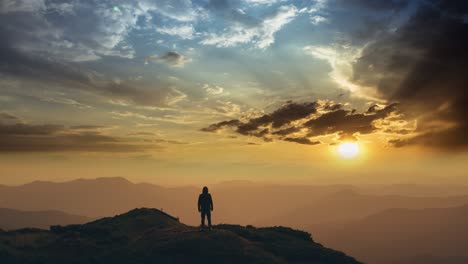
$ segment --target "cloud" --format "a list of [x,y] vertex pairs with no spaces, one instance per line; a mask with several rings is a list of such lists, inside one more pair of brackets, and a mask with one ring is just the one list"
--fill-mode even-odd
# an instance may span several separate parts
[[43,0],[3,0],[0,4],[0,13],[21,12],[32,12],[44,10],[46,9],[45,1]]
[[324,17],[319,15],[314,15],[316,16],[311,16],[310,19],[312,24],[314,25],[318,25],[322,23],[324,23],[328,21],[328,19]]
[[190,58],[188,58],[176,52],[170,51],[160,56],[151,56],[146,58],[146,62],[152,61],[165,63],[171,66],[172,67],[183,67],[187,62],[191,62],[193,60]]
[[327,6],[328,2],[328,0],[316,0],[306,11],[307,13],[314,14],[323,10]]
[[240,114],[241,110],[241,106],[232,102],[228,101],[226,101],[216,100],[210,108],[214,109],[217,112],[215,113],[221,114],[227,116],[236,116]]
[[349,91],[354,96],[367,99],[378,100],[380,99],[375,87],[357,84],[358,83],[353,82],[353,64],[361,55],[362,49],[349,46],[338,45],[336,44],[332,46],[308,46],[304,47],[304,51],[308,54],[318,59],[324,60],[328,62],[331,68],[331,72],[329,74],[330,78],[341,88]]
[[134,105],[153,107],[162,106],[169,106],[174,105],[183,100],[188,96],[186,94],[174,87],[168,86],[163,86],[159,87],[155,83],[153,87],[145,88],[137,87],[131,83],[123,82],[125,83],[117,82],[110,82],[101,86],[93,87],[93,92],[102,94],[118,100],[113,102],[124,106],[133,104]]
[[181,25],[183,26],[164,27],[160,27],[156,28],[157,31],[161,33],[179,37],[183,39],[191,39],[194,37],[195,31],[192,25]]
[[299,12],[300,13],[305,13],[309,15],[310,22],[315,26],[329,21],[327,17],[327,13],[323,11],[326,9],[326,8],[328,4],[328,0],[316,0],[313,4],[307,7],[302,8]]
[[468,12],[468,5],[462,1],[423,1],[408,21],[395,30],[388,32],[375,41],[364,48],[360,57],[352,64],[353,70],[353,82],[359,85],[375,87],[382,99],[389,101],[397,101],[401,104],[400,109],[409,117],[417,120],[417,125],[414,133],[409,134],[405,133],[389,141],[389,143],[399,147],[410,145],[418,145],[441,149],[466,149],[468,145],[465,134],[468,134],[468,92],[466,88],[468,63],[468,52],[466,48],[468,44],[468,25],[465,20]]
[[206,7],[206,9],[212,13],[219,23],[227,22],[226,26],[229,27],[233,24],[238,24],[246,26],[257,26],[261,21],[255,17],[246,13],[243,8],[240,1],[220,0],[210,0]]
[[337,4],[347,7],[362,7],[367,8],[373,10],[385,11],[394,10],[399,10],[407,6],[409,1],[405,0],[336,0]]
[[211,125],[205,128],[202,128],[201,131],[208,132],[215,132],[219,130],[224,127],[237,126],[241,124],[240,120],[234,119],[233,120],[225,121],[220,122],[215,124],[211,124]]
[[138,142],[131,142],[124,138],[117,137],[101,134],[99,131],[100,127],[92,126],[81,126],[67,127],[63,125],[50,124],[38,125],[21,123],[11,124],[6,124],[2,122],[0,125],[0,152],[8,153],[19,152],[137,152],[160,149],[161,147],[157,145],[147,144],[142,144]]
[[[14,10],[3,15],[0,20],[2,25],[0,30],[2,38],[8,39],[15,48],[25,54],[39,54],[56,59],[68,61],[83,61],[96,60],[106,55],[133,58],[133,51],[129,46],[120,45],[132,27],[136,25],[137,18],[142,11],[132,7],[118,13],[114,13],[111,6],[107,7],[84,2],[80,4],[74,4],[71,13],[58,13],[47,5],[44,6],[44,10]],[[87,14],[84,20],[82,14]]]
[[[97,60],[105,56],[116,56],[126,58],[133,58],[135,53],[133,48],[126,39],[134,29],[142,27],[139,21],[150,21],[153,16],[157,14],[167,19],[183,22],[195,21],[201,12],[193,6],[190,0],[138,0],[121,3],[109,0],[65,1],[22,0],[18,1],[5,0],[0,3],[0,38],[12,41],[11,46],[26,54],[41,54],[58,60],[73,61],[88,61]],[[189,27],[170,28],[166,27],[160,29],[167,34],[174,34],[187,38],[191,32]]]
[[262,19],[262,21],[254,25],[243,23],[235,23],[224,33],[219,34],[215,33],[208,33],[205,38],[200,43],[204,45],[214,45],[218,47],[231,47],[236,46],[239,44],[253,43],[255,47],[262,49],[269,47],[275,40],[274,35],[284,26],[293,20],[296,16],[298,12],[297,8],[293,5],[279,7],[276,12]]
[[111,114],[118,118],[128,118],[135,119],[135,118],[144,120],[149,121],[156,121],[181,125],[184,125],[196,123],[197,121],[190,120],[185,116],[175,116],[171,115],[157,116],[148,115],[140,113],[127,111],[114,111],[109,113]]
[[[6,41],[0,44],[0,72],[11,76],[22,77],[28,79],[38,79],[46,81],[58,82],[65,82],[66,84],[83,85],[91,85],[94,77],[92,73],[84,70],[77,65],[65,62],[49,57],[38,54],[34,55],[21,52],[13,48],[10,42]],[[0,36],[2,31],[0,30]]]
[[46,135],[53,134],[57,132],[62,131],[64,130],[64,126],[60,125],[31,125],[19,123],[15,123],[17,124],[8,125],[4,125],[2,124],[0,128],[0,134],[1,136],[12,135],[23,135],[21,136],[30,135]]
[[396,104],[391,104],[379,110],[369,113],[351,113],[353,111],[341,109],[324,113],[316,118],[311,119],[304,123],[304,127],[309,128],[308,136],[317,136],[338,133],[348,135],[352,135],[356,133],[363,134],[368,134],[377,130],[374,121],[388,117],[392,113],[396,112]]
[[139,131],[141,132],[136,132],[130,133],[127,135],[132,136],[156,136],[156,134],[151,132]]
[[186,94],[179,90],[173,87],[170,88],[171,92],[167,93],[165,99],[165,104],[169,106],[174,105],[181,101],[182,101],[187,98],[187,94]]
[[308,138],[304,137],[295,138],[287,137],[282,140],[286,141],[293,142],[300,144],[309,145],[317,145],[322,143],[319,141],[312,141]]
[[8,112],[2,111],[0,111],[0,123],[8,124],[13,123],[17,123],[21,122],[21,119],[17,116]]
[[[16,42],[14,36],[10,38],[5,24],[0,24],[0,36],[5,36],[4,40],[0,44],[0,74],[2,74],[2,78],[1,82],[4,89],[8,88],[8,82],[13,80],[16,86],[15,90],[24,90],[30,87],[34,87],[34,89],[46,88],[50,90],[56,87],[63,87],[67,89],[75,89],[90,92],[96,95],[105,97],[130,103],[148,105],[167,105],[176,103],[187,96],[178,90],[160,82],[156,83],[151,83],[151,90],[143,86],[140,81],[136,89],[135,81],[117,81],[110,80],[103,75],[92,70],[87,70],[82,64],[68,61],[41,53],[42,52],[33,53],[28,50],[23,50],[19,49],[22,45]],[[73,98],[68,98],[61,96],[46,96],[42,94],[37,98],[47,102],[71,105],[80,108],[89,108],[90,105],[80,102]],[[180,65],[188,60],[186,57],[169,56],[163,57],[175,65]]]
[[357,135],[383,132],[395,122],[399,122],[403,119],[398,114],[397,104],[378,107],[373,107],[372,111],[368,111],[364,113],[357,113],[353,110],[346,110],[341,108],[344,106],[328,101],[317,101],[309,103],[299,103],[289,102],[270,114],[266,114],[259,117],[251,118],[242,121],[237,119],[215,123],[201,130],[205,132],[217,132],[224,128],[233,128],[236,133],[249,136],[260,137],[266,141],[279,140],[309,145],[314,145],[321,144],[320,137],[338,135],[338,141],[353,141],[357,140]]
[[39,99],[45,102],[55,103],[58,104],[69,105],[73,106],[77,108],[83,109],[92,108],[91,106],[81,103],[75,100],[70,98],[60,97],[44,96],[40,96]]
[[96,125],[76,125],[74,126],[70,126],[70,129],[75,130],[99,130],[108,129],[112,128],[112,127]]
[[141,0],[136,3],[144,9],[146,9],[153,11],[165,17],[181,22],[189,22],[197,20],[197,18],[203,15],[203,13],[201,9],[193,5],[192,0]]
[[249,4],[258,5],[270,5],[281,1],[283,0],[242,0],[245,2]]
[[270,114],[266,114],[260,117],[251,119],[246,123],[238,126],[238,132],[242,134],[247,134],[251,131],[257,130],[260,127],[269,124],[271,124],[273,128],[279,128],[292,122],[301,119],[305,118],[312,114],[317,112],[317,106],[318,106],[316,102],[308,103],[295,103],[291,102],[278,109]]
[[224,90],[224,88],[216,85],[212,86],[208,84],[204,84],[202,88],[203,88],[208,95],[213,96],[219,95],[223,94]]
[[[71,62],[67,62],[40,55],[30,55],[22,53],[8,46],[8,43],[0,43],[0,73],[2,76],[0,83],[6,90],[13,82],[15,87],[10,89],[19,90],[32,89],[39,90],[43,88],[49,91],[59,87],[67,89],[83,91],[104,97],[108,100],[117,101],[127,105],[132,104],[158,106],[165,106],[174,104],[186,98],[186,94],[173,87],[169,87],[167,83],[158,82],[149,84],[145,84],[137,80],[133,81],[129,80],[121,81],[110,80],[101,74],[94,71],[85,69],[82,65]],[[78,100],[60,95],[39,93],[41,94],[36,95],[37,99],[47,102],[69,105],[79,108],[90,108],[91,106]]]

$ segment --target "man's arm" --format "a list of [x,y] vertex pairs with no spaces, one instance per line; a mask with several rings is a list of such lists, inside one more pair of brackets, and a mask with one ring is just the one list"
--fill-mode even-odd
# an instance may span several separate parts
[[211,195],[209,196],[210,204],[211,211],[213,211],[213,207],[214,209],[213,205],[213,201]]
[[201,194],[198,199],[198,206],[197,207],[199,212],[201,212]]

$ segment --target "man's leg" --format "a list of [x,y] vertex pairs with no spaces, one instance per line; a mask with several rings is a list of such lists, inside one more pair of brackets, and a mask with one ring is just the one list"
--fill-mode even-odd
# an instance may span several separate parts
[[201,214],[201,226],[204,227],[205,225],[205,212],[202,211]]
[[210,229],[211,227],[211,212],[208,212],[207,215],[208,221],[208,225]]

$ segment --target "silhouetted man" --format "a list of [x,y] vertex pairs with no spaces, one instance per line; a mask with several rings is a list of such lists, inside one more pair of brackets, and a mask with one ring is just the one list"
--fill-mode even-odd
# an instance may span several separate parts
[[211,195],[208,191],[208,189],[205,185],[202,192],[199,196],[198,203],[198,210],[201,214],[201,227],[203,228],[205,225],[205,216],[207,217],[208,221],[208,226],[210,230],[211,228],[211,211],[213,211],[213,203]]

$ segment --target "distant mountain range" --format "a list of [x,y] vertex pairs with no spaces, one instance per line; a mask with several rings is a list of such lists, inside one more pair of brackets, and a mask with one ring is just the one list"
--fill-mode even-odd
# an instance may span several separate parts
[[[38,181],[19,186],[0,186],[0,207],[17,209],[29,211],[44,210],[57,210],[79,215],[82,215],[95,218],[124,212],[136,207],[153,207],[160,208],[164,205],[172,204],[173,197],[182,197],[188,195],[186,190],[176,192],[171,189],[149,184],[134,184],[123,178],[97,178],[99,179],[86,180],[82,179],[66,182],[59,183]],[[197,196],[195,188],[188,191],[193,196]]]
[[[305,185],[279,185],[244,182],[229,182],[210,186],[216,208],[213,217],[216,222],[229,223],[264,225],[286,225],[302,229],[312,224],[361,218],[386,209],[400,207],[405,208],[450,207],[468,204],[468,195],[445,197],[424,197],[393,195],[379,195],[361,194],[359,188],[348,185],[309,186]],[[99,178],[86,180],[83,179],[59,183],[39,181],[19,186],[0,186],[0,208],[9,208],[27,211],[54,210],[94,218],[121,213],[136,207],[151,207],[161,209],[178,217],[187,224],[198,224],[200,219],[195,205],[202,187],[184,187],[168,188],[146,183],[135,184],[123,178]],[[393,193],[397,187],[392,186]]]
[[93,219],[87,217],[75,215],[68,214],[60,211],[22,211],[11,209],[4,208],[0,208],[0,229],[6,230],[17,229],[26,227],[37,228],[41,228],[45,229],[50,227],[52,225],[59,225],[80,224],[88,222]]
[[392,208],[398,208],[419,209],[431,207],[453,207],[468,204],[468,196],[434,197],[418,197],[394,195],[364,195],[351,190],[342,190],[332,194],[323,196],[316,199],[311,199],[309,204],[301,207],[291,207],[285,210],[278,210],[279,214],[273,218],[267,219],[260,219],[256,224],[260,223],[269,225],[282,224],[302,229],[310,227],[312,225],[320,225],[325,223],[347,221],[364,217]]
[[445,264],[468,263],[468,205],[450,208],[402,209],[389,209],[356,221],[326,224],[319,226],[312,226],[307,229],[313,232],[315,238],[329,246],[341,250],[358,258],[368,263],[382,264],[401,263],[441,263]]
[[0,232],[0,263],[51,263],[73,263],[77,264],[86,263],[174,263],[261,263],[282,264],[291,263],[358,264],[357,260],[342,253],[325,247],[313,241],[308,233],[283,227],[257,228],[250,226],[246,227],[235,225],[218,225],[211,231],[201,231],[196,228],[182,224],[174,217],[155,209],[136,209],[127,213],[109,218],[104,218],[87,224],[66,226],[54,226],[50,231],[37,229],[25,229],[7,232]]

